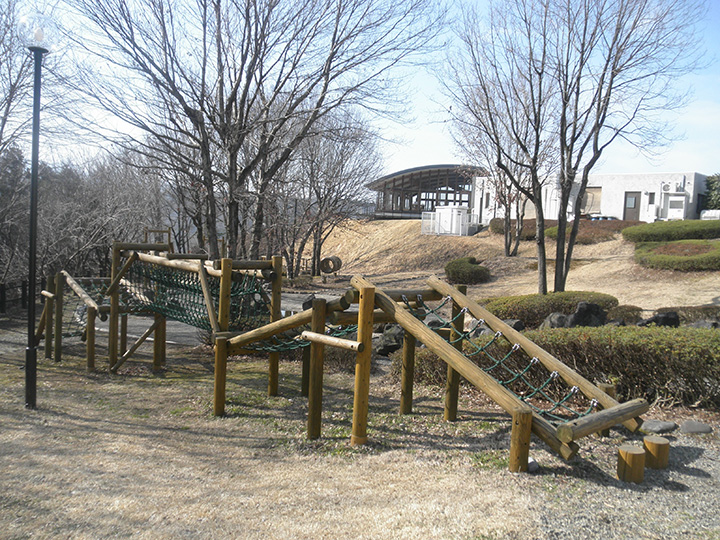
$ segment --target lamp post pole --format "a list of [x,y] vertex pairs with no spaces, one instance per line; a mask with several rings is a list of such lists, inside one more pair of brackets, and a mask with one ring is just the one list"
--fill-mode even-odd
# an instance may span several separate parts
[[30,209],[29,245],[28,308],[28,339],[26,351],[25,380],[25,408],[36,409],[37,368],[37,355],[35,338],[36,298],[36,261],[37,227],[38,184],[40,111],[41,76],[42,57],[48,51],[39,47],[31,47],[34,59],[34,79],[31,164]]
[[18,27],[18,37],[33,55],[34,68],[32,135],[31,166],[29,242],[28,289],[28,329],[25,368],[25,408],[36,409],[37,377],[37,355],[35,338],[36,314],[36,280],[37,224],[38,202],[38,177],[39,155],[41,76],[43,56],[49,52],[57,29],[54,23],[51,19],[40,14],[21,18]]

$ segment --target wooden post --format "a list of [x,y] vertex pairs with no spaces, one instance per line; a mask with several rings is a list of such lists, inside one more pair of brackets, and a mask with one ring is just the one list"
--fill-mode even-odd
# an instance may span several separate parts
[[[307,437],[311,440],[316,439],[320,436],[321,432],[322,398],[324,350],[324,344],[317,342],[311,342],[310,349],[310,362],[308,408]],[[313,300],[312,312],[311,331],[319,333],[324,332],[325,328],[326,304],[326,300],[318,297]]]
[[663,437],[657,436],[645,436],[643,442],[643,446],[646,453],[646,467],[654,469],[663,469],[667,468],[669,461],[669,440]]
[[[457,417],[460,377],[459,373],[448,364],[447,369],[447,377],[445,395],[444,419],[447,421],[455,421]],[[464,331],[464,316],[459,316],[463,309],[453,300],[452,309],[452,331],[450,335],[453,345],[458,351],[462,353],[462,341],[460,338]],[[462,285],[455,286],[461,294],[465,294],[468,286]]]
[[[282,272],[282,262],[283,260],[281,256],[272,256],[273,271],[275,275],[272,281],[272,287],[270,311],[270,322],[274,322],[282,319],[281,306]],[[280,352],[270,352],[269,357],[268,396],[277,396],[279,384],[279,362]],[[323,327],[319,330],[312,330],[323,334],[325,330],[325,319],[323,318]],[[323,311],[324,318],[325,311]]]
[[528,468],[529,453],[529,449],[532,427],[532,411],[529,407],[525,406],[516,408],[512,414],[512,422],[509,465],[510,472],[526,472]]
[[54,332],[55,336],[53,357],[55,362],[60,362],[62,355],[62,336],[63,314],[64,279],[62,274],[58,273],[55,277],[55,330]]
[[[119,316],[120,308],[119,293],[116,286],[110,295],[110,308],[108,338],[108,350],[109,364],[111,368],[117,363],[119,358],[118,349]],[[120,244],[114,241],[111,266],[111,281],[114,281],[119,271],[120,263]]]
[[307,346],[303,348],[302,357],[302,364],[301,387],[301,395],[308,398],[309,392],[309,385],[310,363],[310,355],[311,347]]
[[124,355],[127,350],[127,341],[128,319],[128,313],[123,313],[120,317],[120,332],[119,353],[121,356]]
[[165,362],[166,338],[166,318],[160,314],[155,314],[155,326],[153,348],[153,371],[156,372],[160,371]]
[[225,411],[226,391],[226,386],[227,350],[227,339],[223,338],[219,338],[215,340],[215,366],[214,389],[214,397],[213,414],[216,416],[223,416]]
[[629,444],[624,444],[618,450],[618,454],[617,475],[620,480],[626,482],[642,483],[644,479],[645,453],[645,449]]
[[6,287],[5,283],[0,283],[0,313],[6,313]]
[[[613,398],[616,398],[616,387],[614,384],[606,383],[601,383],[596,386],[601,390]],[[610,428],[600,430],[599,435],[602,437],[610,437]]]
[[351,445],[362,445],[367,443],[367,421],[369,406],[369,390],[372,348],[373,316],[375,305],[375,287],[362,280],[355,280],[351,283],[359,290],[358,341],[364,345],[362,352],[358,352],[356,359],[355,386],[353,410],[353,421],[351,439]]
[[404,333],[402,359],[401,386],[400,414],[410,414],[412,409],[414,374],[416,340],[414,336],[406,331]]
[[86,353],[87,371],[90,372],[94,371],[95,367],[95,326],[97,311],[94,307],[88,306],[87,310],[86,333],[87,338],[86,341]]
[[52,349],[54,326],[53,322],[54,312],[54,298],[55,284],[53,279],[49,279],[47,285],[47,291],[54,295],[46,297],[46,309],[45,339],[44,354],[45,358],[48,359],[52,358]]
[[218,324],[221,332],[228,331],[229,325],[232,277],[232,259],[225,258],[221,260],[221,271],[219,297],[218,308]]

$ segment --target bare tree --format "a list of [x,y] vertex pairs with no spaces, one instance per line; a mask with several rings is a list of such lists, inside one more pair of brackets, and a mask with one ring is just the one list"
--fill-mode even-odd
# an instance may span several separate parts
[[[94,65],[78,85],[96,105],[152,137],[136,142],[153,145],[152,153],[166,153],[168,160],[187,165],[189,153],[199,159],[202,187],[207,198],[205,224],[211,255],[217,256],[218,216],[225,215],[231,257],[237,252],[243,202],[251,179],[258,181],[250,253],[256,257],[263,232],[265,202],[263,197],[276,175],[318,120],[331,110],[357,106],[388,111],[395,102],[393,68],[409,61],[426,47],[439,30],[439,16],[430,0],[391,3],[383,0],[292,1],[258,0],[207,0],[171,2],[160,0],[68,0],[95,28],[94,40],[84,32],[81,44]],[[225,207],[218,211],[219,182],[227,195]]]
[[[544,214],[542,190],[553,165],[551,139],[554,104],[551,99],[552,85],[547,44],[544,37],[550,24],[550,13],[548,9],[520,0],[516,1],[513,10],[495,3],[490,6],[487,24],[482,25],[478,16],[471,10],[466,11],[460,34],[461,53],[450,61],[450,72],[446,87],[457,105],[454,118],[464,131],[481,140],[484,147],[492,150],[487,157],[489,165],[502,171],[519,192],[536,207],[536,241],[538,260],[538,290],[542,295],[547,292],[546,266],[547,262],[544,237]],[[472,134],[473,130],[479,131],[479,135]]]
[[[621,137],[640,147],[651,148],[667,140],[670,132],[663,121],[658,122],[659,113],[682,105],[685,95],[672,90],[677,77],[697,67],[698,51],[694,37],[695,27],[704,10],[703,0],[513,0],[491,4],[486,25],[481,26],[472,12],[467,16],[461,36],[463,52],[454,64],[452,92],[463,111],[470,115],[480,131],[495,145],[496,163],[522,192],[508,165],[513,163],[526,169],[530,175],[532,188],[526,194],[536,207],[539,269],[539,292],[546,292],[542,197],[542,177],[554,171],[557,175],[560,193],[554,287],[557,292],[564,290],[579,224],[581,200],[584,195],[589,173],[610,144]],[[542,173],[543,156],[552,156],[556,151],[557,169],[545,166]],[[514,160],[508,149],[518,146],[522,160]],[[570,234],[566,236],[569,211],[575,216]]]

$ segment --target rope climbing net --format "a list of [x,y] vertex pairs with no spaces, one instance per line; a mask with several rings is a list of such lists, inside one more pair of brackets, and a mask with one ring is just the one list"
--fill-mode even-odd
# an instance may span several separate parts
[[433,330],[445,329],[451,330],[447,341],[454,346],[500,384],[526,403],[538,414],[554,424],[558,424],[590,414],[597,408],[598,402],[594,399],[587,399],[579,390],[577,386],[568,387],[556,371],[549,372],[536,357],[531,357],[524,352],[519,344],[510,342],[501,332],[497,332],[486,342],[472,338],[478,330],[485,328],[483,319],[473,319],[468,329],[463,329],[467,309],[463,308],[454,316],[445,316],[453,302],[451,297],[445,297],[435,308],[429,305],[419,296],[411,300],[404,296],[402,300],[412,314]]
[[[120,293],[120,305],[130,313],[140,314],[149,312],[160,314],[169,319],[181,322],[208,331],[212,330],[199,273],[155,265],[141,261],[135,261],[130,268],[121,282]],[[266,281],[249,272],[243,275],[241,280],[232,282],[230,293],[230,315],[229,330],[236,331],[248,330],[267,323],[270,311],[267,293],[263,287]],[[220,293],[220,278],[208,276],[208,286],[212,299],[217,307]]]

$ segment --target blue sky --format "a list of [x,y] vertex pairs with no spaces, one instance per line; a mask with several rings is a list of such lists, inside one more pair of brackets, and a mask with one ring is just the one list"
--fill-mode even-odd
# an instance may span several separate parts
[[[699,37],[704,41],[708,61],[712,61],[708,67],[686,77],[680,84],[689,86],[693,93],[692,101],[679,112],[668,113],[667,118],[675,124],[675,133],[679,138],[656,157],[649,159],[621,141],[617,141],[606,150],[603,160],[595,167],[594,172],[612,173],[677,172],[688,172],[695,171],[705,174],[720,173],[720,31],[720,0],[709,0],[709,10],[704,30]],[[387,134],[399,142],[384,144],[385,165],[386,173],[423,165],[461,162],[445,123],[446,115],[442,112],[444,99],[438,85],[430,74],[415,75],[410,84],[412,99],[410,106],[415,121],[385,127]]]

